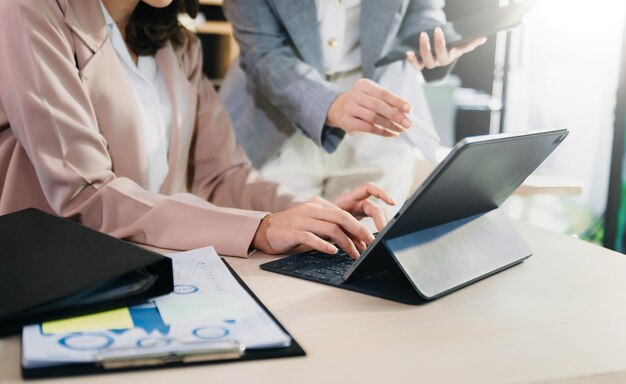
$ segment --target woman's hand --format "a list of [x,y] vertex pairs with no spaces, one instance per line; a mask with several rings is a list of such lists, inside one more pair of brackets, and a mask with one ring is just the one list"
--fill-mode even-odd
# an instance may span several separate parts
[[351,191],[344,193],[334,200],[334,204],[340,208],[349,212],[358,219],[365,217],[370,217],[374,220],[377,230],[382,230],[387,223],[387,219],[382,208],[370,200],[369,197],[373,196],[381,200],[387,204],[392,206],[396,204],[384,190],[372,183],[367,183],[358,187]]
[[435,55],[433,52],[428,35],[424,32],[421,32],[419,46],[420,58],[416,57],[415,52],[411,51],[407,51],[407,60],[412,66],[418,70],[425,68],[431,69],[437,67],[449,65],[464,54],[472,51],[479,46],[485,43],[487,37],[478,38],[461,45],[448,49],[447,48],[444,34],[441,28],[437,27],[434,32],[434,47]]
[[350,90],[338,96],[329,107],[326,124],[343,130],[349,133],[364,132],[386,137],[392,137],[397,136],[411,127],[411,122],[404,114],[411,112],[412,107],[407,100],[399,97],[381,87],[371,80],[365,79],[359,79]]
[[354,217],[371,216],[375,221],[377,228],[381,229],[387,223],[382,210],[367,198],[374,196],[393,206],[394,203],[386,192],[372,184],[368,183],[342,195],[336,201],[336,205],[318,197],[313,198],[297,206],[278,213],[268,215],[262,220],[252,242],[252,247],[269,254],[278,254],[283,253],[300,245],[304,245],[325,253],[334,254],[338,252],[337,246],[344,250],[350,257],[356,259],[363,250],[375,239],[365,226]]

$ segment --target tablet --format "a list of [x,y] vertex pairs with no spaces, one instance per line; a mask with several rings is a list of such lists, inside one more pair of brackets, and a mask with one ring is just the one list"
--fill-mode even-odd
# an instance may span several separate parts
[[[500,7],[488,10],[475,15],[449,22],[442,27],[448,48],[459,46],[476,38],[493,35],[499,31],[510,29],[520,24],[529,11],[534,7],[536,0],[525,0],[525,1],[512,4],[506,7]],[[406,51],[413,50],[419,58],[419,37],[422,32],[426,32],[429,36],[431,44],[434,40],[433,33],[437,25],[429,25],[406,38],[386,55],[375,63],[376,67],[384,66],[393,62],[406,59]]]
[[420,304],[440,297],[481,279],[518,264],[532,256],[532,250],[519,235],[508,218],[499,207],[568,135],[567,129],[557,129],[470,137],[460,141],[405,203],[356,261],[351,259],[342,250],[335,255],[323,254],[317,251],[309,251],[261,264],[262,269],[361,293],[409,304]]

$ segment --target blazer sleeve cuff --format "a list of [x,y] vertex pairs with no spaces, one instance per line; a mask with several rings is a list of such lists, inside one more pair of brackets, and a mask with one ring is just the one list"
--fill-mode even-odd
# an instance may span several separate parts
[[227,254],[224,256],[230,256],[248,258],[257,252],[252,246],[252,242],[262,219],[266,217],[270,212],[262,212],[250,211],[249,215],[245,221],[241,223],[241,226],[236,237],[236,245],[231,254]]
[[328,153],[333,153],[337,148],[343,139],[345,135],[345,131],[341,129],[325,125],[322,131],[320,142],[321,148]]

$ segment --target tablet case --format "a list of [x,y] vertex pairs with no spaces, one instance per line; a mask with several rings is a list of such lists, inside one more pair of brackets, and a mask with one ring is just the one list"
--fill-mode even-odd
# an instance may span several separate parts
[[91,229],[77,223],[31,208],[0,216],[0,248],[2,252],[0,259],[0,335],[16,334],[25,325],[131,305],[155,296],[171,293],[173,286],[172,263],[169,258]]
[[[32,379],[65,376],[70,376],[100,373],[109,373],[127,371],[131,371],[160,368],[169,368],[205,364],[214,364],[264,359],[305,356],[305,352],[292,336],[290,346],[286,347],[246,350],[244,354],[239,358],[234,359],[203,361],[186,363],[178,362],[173,362],[158,366],[128,367],[113,369],[106,369],[96,363],[84,364],[71,364],[60,366],[37,368],[26,368],[22,367],[21,371],[24,379]],[[290,334],[284,327],[250,289],[224,259],[222,259],[235,279],[281,329],[287,334]]]
[[[509,220],[499,207],[569,134],[563,129],[490,135],[467,138],[461,141],[409,199],[357,262],[344,276],[346,285],[371,285],[372,276],[381,273],[389,273],[404,283],[395,285],[395,300],[414,304],[437,298],[523,261],[532,255],[531,249],[516,232]],[[385,288],[377,287],[378,292],[385,294]]]

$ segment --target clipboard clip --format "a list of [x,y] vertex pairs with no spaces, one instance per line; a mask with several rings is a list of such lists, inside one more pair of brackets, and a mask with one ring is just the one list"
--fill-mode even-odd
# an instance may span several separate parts
[[228,341],[210,342],[206,342],[194,344],[186,344],[184,349],[162,348],[156,349],[138,347],[134,348],[113,349],[100,352],[96,357],[97,363],[105,369],[116,369],[134,367],[153,366],[177,363],[184,363],[203,362],[219,360],[239,359],[245,352],[245,345],[235,340],[226,340]]

